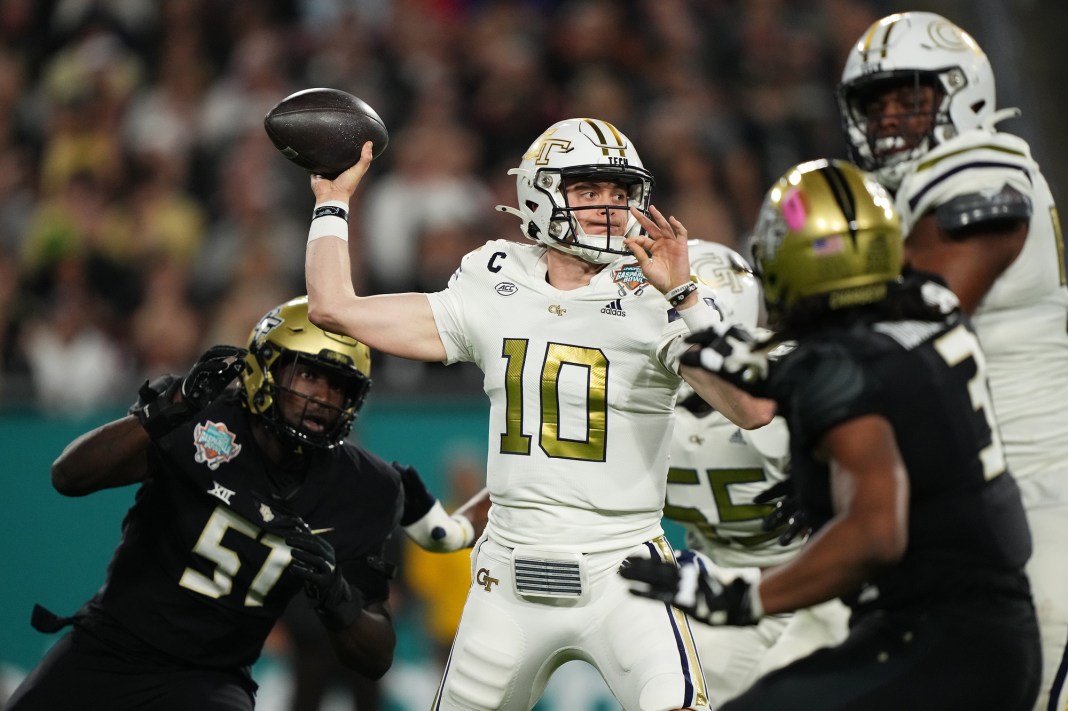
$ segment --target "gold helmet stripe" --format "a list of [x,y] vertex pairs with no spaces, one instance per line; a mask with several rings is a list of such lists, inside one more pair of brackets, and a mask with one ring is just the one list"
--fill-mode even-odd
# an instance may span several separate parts
[[869,29],[862,41],[862,57],[864,64],[873,60],[868,56],[872,50],[872,46],[876,32],[881,28],[885,28],[882,38],[879,44],[879,59],[885,59],[887,55],[887,50],[891,34],[901,18],[901,14],[895,14],[873,24]]
[[856,198],[840,168],[834,165],[829,165],[820,169],[819,173],[826,179],[830,187],[832,196],[846,220],[850,231],[850,236],[855,242],[858,228],[856,204]]
[[[609,122],[590,119],[583,119],[593,130],[596,134],[598,139],[598,144],[602,151],[603,155],[608,156],[610,151],[617,150],[620,156],[625,157],[626,144],[618,130]],[[604,131],[601,130],[601,125],[605,126],[615,140],[615,145],[610,145]]]

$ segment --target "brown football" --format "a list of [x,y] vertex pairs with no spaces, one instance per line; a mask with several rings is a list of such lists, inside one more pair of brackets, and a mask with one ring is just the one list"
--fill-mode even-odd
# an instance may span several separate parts
[[388,145],[388,133],[383,121],[372,107],[362,100],[346,92],[329,88],[310,88],[295,93],[283,99],[264,116],[264,128],[271,141],[284,157],[313,174],[319,174],[332,179],[359,160],[363,144],[369,140],[373,142],[373,154],[376,159]]

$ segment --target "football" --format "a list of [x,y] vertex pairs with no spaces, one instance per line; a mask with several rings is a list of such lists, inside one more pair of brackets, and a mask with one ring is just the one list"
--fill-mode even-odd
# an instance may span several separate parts
[[282,100],[267,112],[264,119],[264,128],[271,141],[284,157],[313,174],[319,174],[332,179],[359,160],[363,144],[369,140],[373,142],[373,154],[376,159],[388,145],[388,133],[383,121],[372,107],[362,100],[346,92],[329,88],[311,88],[294,93]]

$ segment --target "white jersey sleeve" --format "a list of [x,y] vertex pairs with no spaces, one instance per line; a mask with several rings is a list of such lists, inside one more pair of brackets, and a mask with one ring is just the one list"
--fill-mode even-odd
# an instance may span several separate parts
[[493,504],[489,525],[490,535],[507,546],[536,545],[562,550],[592,552],[635,545],[659,534],[676,393],[681,380],[676,370],[688,329],[659,292],[648,284],[633,258],[622,258],[604,268],[586,287],[562,292],[547,283],[545,248],[498,239],[467,255],[445,290],[428,296],[449,362],[471,361],[484,372],[484,389],[490,401],[487,482]]
[[1063,239],[1058,214],[1049,188],[1025,141],[1009,134],[978,130],[964,133],[925,155],[901,184],[896,201],[908,225],[957,196],[1002,190],[1007,184],[1029,198],[1033,209],[1027,238],[1021,253],[998,279],[977,308],[973,320],[988,363],[995,413],[1011,469],[1018,478],[1064,466],[1068,458],[1068,293],[1066,286]]
[[750,432],[742,430],[716,411],[700,415],[679,407],[671,452],[665,516],[680,523],[686,528],[688,545],[707,554],[717,564],[730,567],[767,567],[780,564],[793,557],[802,542],[799,538],[785,547],[777,542],[778,533],[769,533],[762,530],[763,518],[771,512],[771,506],[752,503],[755,496],[786,477],[789,435],[784,421],[778,417],[766,426]]

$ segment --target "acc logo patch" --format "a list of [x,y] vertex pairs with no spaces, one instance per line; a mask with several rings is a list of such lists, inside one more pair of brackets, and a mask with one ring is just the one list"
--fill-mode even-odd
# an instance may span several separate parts
[[229,431],[225,423],[218,423],[207,421],[197,425],[194,432],[195,458],[196,463],[206,464],[210,470],[217,470],[222,463],[231,461],[240,453],[242,446],[236,442],[236,436]]
[[619,292],[620,296],[624,295],[624,288],[637,294],[640,294],[645,285],[648,283],[638,263],[624,265],[619,269],[613,271],[612,276],[613,283],[620,285]]
[[514,294],[518,291],[518,287],[513,282],[500,282],[495,287],[496,293],[502,296],[510,296]]

